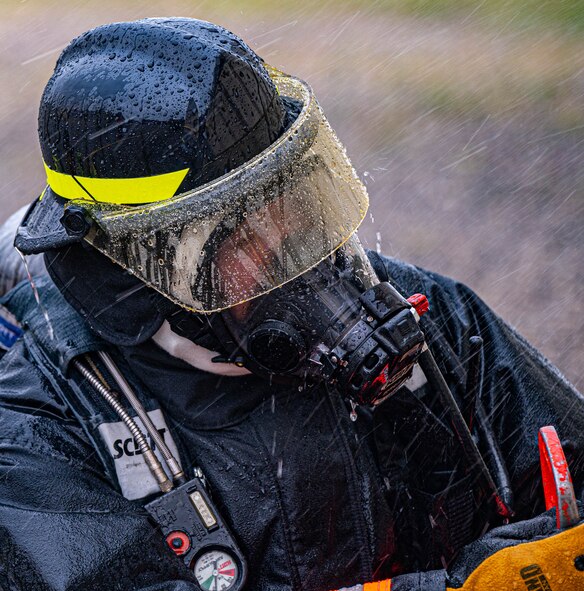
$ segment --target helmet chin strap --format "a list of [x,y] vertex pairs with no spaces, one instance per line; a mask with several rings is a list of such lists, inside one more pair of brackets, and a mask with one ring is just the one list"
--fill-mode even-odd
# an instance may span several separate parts
[[236,365],[231,363],[217,363],[211,362],[213,358],[217,357],[219,353],[212,351],[194,343],[188,339],[173,332],[168,321],[164,321],[160,329],[153,335],[152,340],[169,354],[184,361],[197,369],[221,376],[236,377],[247,375],[251,373],[248,369]]

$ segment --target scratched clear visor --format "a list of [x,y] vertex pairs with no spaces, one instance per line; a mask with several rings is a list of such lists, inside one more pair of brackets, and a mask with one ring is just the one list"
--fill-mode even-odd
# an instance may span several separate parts
[[155,289],[187,309],[205,313],[219,311],[260,296],[290,281],[316,265],[342,245],[355,231],[363,219],[368,206],[368,197],[341,144],[326,120],[309,86],[302,81],[273,70],[271,74],[280,94],[299,101],[303,107],[296,120],[284,134],[266,150],[243,165],[211,183],[161,202],[135,206],[80,202],[96,223],[86,238],[92,245]]

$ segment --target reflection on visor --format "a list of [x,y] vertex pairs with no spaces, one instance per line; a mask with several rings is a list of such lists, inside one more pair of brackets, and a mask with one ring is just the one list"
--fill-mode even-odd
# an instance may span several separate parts
[[200,312],[214,312],[248,301],[284,284],[312,268],[342,245],[355,231],[364,217],[368,204],[366,190],[357,177],[343,149],[306,84],[273,70],[271,75],[281,94],[302,101],[303,109],[295,122],[273,145],[247,163],[213,182],[165,201],[144,206],[115,206],[107,204],[80,202],[97,222],[97,227],[86,237],[96,248],[183,307]]
[[301,257],[295,253],[289,237],[297,233],[300,228],[298,223],[300,216],[295,220],[285,214],[285,200],[281,197],[259,212],[255,212],[244,221],[225,239],[221,241],[214,253],[211,240],[209,257],[214,258],[214,265],[202,265],[216,270],[216,281],[208,280],[205,287],[204,276],[200,275],[202,280],[197,287],[203,295],[214,284],[220,287],[227,299],[245,300],[248,293],[259,293],[267,291],[280,282],[282,277],[287,277],[288,257],[296,261]]
[[244,301],[270,290],[301,274],[314,265],[314,252],[329,254],[335,248],[343,233],[351,232],[349,228],[332,229],[332,236],[325,221],[336,215],[327,208],[326,198],[303,200],[302,195],[320,191],[323,196],[332,188],[325,167],[314,171],[264,207],[248,214],[234,230],[225,229],[209,239],[205,246],[208,260],[203,260],[201,267],[213,272],[212,276],[200,272],[195,289],[198,299],[205,300],[207,294],[216,292],[225,301]]

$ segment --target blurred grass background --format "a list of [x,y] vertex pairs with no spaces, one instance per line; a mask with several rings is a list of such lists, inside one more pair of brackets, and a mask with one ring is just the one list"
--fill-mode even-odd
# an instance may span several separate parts
[[371,212],[360,234],[367,246],[464,281],[558,365],[574,383],[583,389],[584,350],[580,341],[584,326],[584,164],[584,2],[580,0],[379,0],[325,0],[317,3],[300,0],[203,1],[178,0],[150,1],[0,0],[2,15],[0,23],[0,218],[31,200],[43,189],[43,174],[36,136],[36,113],[40,96],[61,49],[75,36],[101,23],[152,16],[189,16],[217,22],[239,34],[269,63],[308,80],[371,193]]

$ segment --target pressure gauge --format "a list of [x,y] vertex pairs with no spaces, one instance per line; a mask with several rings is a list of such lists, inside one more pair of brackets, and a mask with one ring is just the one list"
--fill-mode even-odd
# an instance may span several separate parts
[[235,588],[238,578],[239,573],[236,560],[230,554],[223,550],[216,549],[206,552],[196,559],[193,570],[198,582],[205,591],[228,591]]
[[205,591],[242,591],[247,577],[247,563],[233,536],[215,506],[200,476],[196,475],[191,481],[185,483],[148,503],[145,507],[158,525],[164,535],[169,549],[175,553],[194,574],[201,589]]

